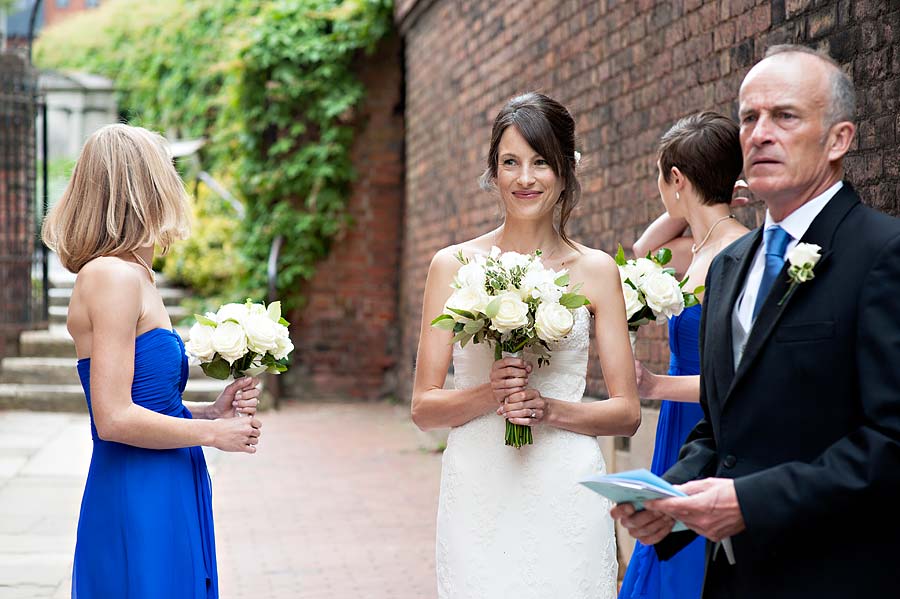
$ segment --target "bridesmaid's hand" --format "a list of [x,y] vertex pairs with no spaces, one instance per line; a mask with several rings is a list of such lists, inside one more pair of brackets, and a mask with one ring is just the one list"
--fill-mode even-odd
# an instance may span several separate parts
[[502,405],[510,394],[524,390],[528,383],[528,376],[532,369],[532,365],[519,358],[504,358],[494,362],[490,376],[490,381],[493,398]]
[[634,363],[638,393],[639,397],[645,399],[656,399],[655,387],[657,378],[657,375],[650,371],[642,364],[640,360],[635,359]]
[[244,377],[229,384],[220,394],[211,407],[211,414],[213,419],[220,418],[229,418],[239,415],[254,416],[258,410],[260,393],[258,378]]
[[247,418],[228,418],[218,419],[213,422],[215,426],[215,433],[212,445],[222,451],[256,453],[262,423],[256,418],[249,417]]
[[532,388],[527,388],[507,396],[505,403],[497,410],[497,414],[504,416],[510,423],[522,425],[531,426],[539,423],[545,418],[549,405],[549,400],[541,396],[540,392]]

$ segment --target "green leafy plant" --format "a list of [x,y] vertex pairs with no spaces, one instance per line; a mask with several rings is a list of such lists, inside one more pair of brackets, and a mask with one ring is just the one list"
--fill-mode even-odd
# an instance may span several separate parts
[[150,3],[133,0],[115,0],[44,31],[34,52],[40,67],[95,72],[115,80],[121,109],[129,122],[163,131],[173,137],[207,139],[201,158],[205,171],[230,173],[237,194],[246,206],[246,215],[234,232],[233,289],[224,290],[233,296],[263,298],[266,287],[266,263],[272,242],[279,235],[284,239],[276,285],[288,308],[300,301],[296,292],[301,282],[310,278],[336,236],[350,224],[345,208],[354,176],[350,158],[358,107],[366,92],[356,71],[359,56],[372,50],[391,28],[392,0],[160,0]]

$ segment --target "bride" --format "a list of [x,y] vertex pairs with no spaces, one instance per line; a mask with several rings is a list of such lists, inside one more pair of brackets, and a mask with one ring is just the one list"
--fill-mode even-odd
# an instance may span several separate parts
[[[578,480],[606,468],[595,436],[634,435],[641,421],[619,272],[611,256],[568,239],[565,226],[582,190],[575,174],[575,122],[565,107],[542,94],[530,93],[511,99],[495,118],[483,186],[498,190],[505,212],[503,225],[479,237],[441,250],[432,259],[425,287],[423,314],[411,410],[414,422],[422,429],[452,427],[443,457],[436,546],[438,596],[443,599],[527,598],[614,599],[616,592],[617,564],[613,523],[605,500],[578,484]],[[459,264],[454,255],[461,251],[465,257],[490,253],[492,246],[525,254],[541,249],[543,264],[558,271],[566,268],[573,283],[581,282],[591,305],[576,310],[573,332],[552,347],[551,364],[538,367],[534,357],[494,359],[488,344],[450,345],[451,333],[428,325],[442,310]],[[609,399],[582,403],[592,326]],[[534,428],[534,444],[517,449],[504,445],[505,420]],[[442,389],[452,358],[455,390]]]

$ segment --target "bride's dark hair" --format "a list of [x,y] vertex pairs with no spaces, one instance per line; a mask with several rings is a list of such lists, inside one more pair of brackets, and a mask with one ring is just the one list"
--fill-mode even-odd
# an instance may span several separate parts
[[565,228],[572,211],[581,198],[581,186],[575,174],[575,121],[567,109],[561,104],[545,95],[535,92],[530,92],[515,97],[508,101],[498,114],[493,124],[490,147],[487,159],[487,168],[480,178],[481,188],[488,190],[493,189],[498,172],[498,159],[500,138],[508,127],[515,126],[531,148],[548,162],[555,174],[562,180],[563,189],[557,202],[559,209],[559,220],[557,230],[564,242],[573,248],[577,249],[566,233]]

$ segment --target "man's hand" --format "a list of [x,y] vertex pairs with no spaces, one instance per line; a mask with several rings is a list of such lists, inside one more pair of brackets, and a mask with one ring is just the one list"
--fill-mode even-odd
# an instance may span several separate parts
[[676,522],[664,513],[647,509],[638,512],[631,504],[623,503],[615,506],[610,512],[613,518],[619,521],[629,532],[632,536],[646,545],[654,545],[667,536]]
[[675,520],[680,520],[697,533],[716,542],[741,532],[746,528],[738,502],[733,479],[708,478],[679,485],[676,487],[690,496],[682,498],[672,498],[650,501],[645,504],[648,509],[663,513]]

